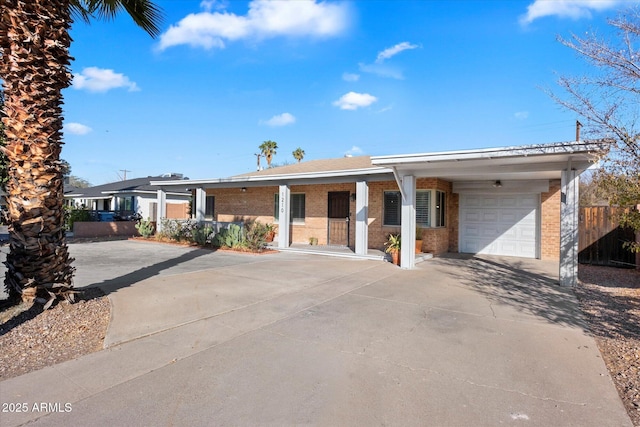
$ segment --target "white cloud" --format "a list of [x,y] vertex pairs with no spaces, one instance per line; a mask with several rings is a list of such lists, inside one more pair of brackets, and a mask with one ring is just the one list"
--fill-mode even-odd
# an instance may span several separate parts
[[359,108],[369,106],[377,101],[376,97],[366,93],[349,92],[333,103],[333,105],[337,106],[341,109],[346,110],[355,110]]
[[249,4],[249,9],[246,15],[238,15],[224,11],[211,12],[210,9],[216,4],[205,1],[201,4],[205,11],[188,15],[161,35],[159,46],[160,50],[179,45],[186,45],[208,49],[225,47],[225,41],[232,41],[244,39],[258,39],[285,36],[329,37],[341,34],[347,27],[349,18],[348,7],[345,3],[318,2],[314,0],[280,1],[253,0]]
[[591,11],[601,11],[613,8],[622,3],[628,3],[628,0],[536,0],[527,7],[527,13],[521,16],[519,20],[521,25],[528,25],[536,19],[548,16],[557,16],[561,18],[568,18],[576,20],[582,18],[591,18]]
[[396,79],[400,80],[404,79],[404,76],[401,70],[400,70],[395,67],[390,66],[386,64],[377,64],[379,63],[372,64],[368,64],[360,63],[359,66],[360,71],[368,73],[375,74],[382,77],[387,77]]
[[362,72],[374,74],[379,75],[377,76],[392,78],[401,80],[404,79],[402,71],[396,67],[387,64],[384,62],[403,51],[417,48],[420,46],[406,42],[402,42],[384,50],[379,52],[373,64],[359,63],[359,70]]
[[418,45],[415,45],[408,42],[401,42],[389,48],[383,50],[383,51],[379,52],[375,62],[379,64],[401,52],[405,50],[415,49],[419,47]]
[[77,135],[83,135],[87,134],[93,130],[88,126],[79,123],[71,122],[69,123],[64,124],[64,132]]
[[265,124],[269,126],[277,127],[280,126],[284,126],[295,123],[296,119],[292,114],[286,112],[279,115],[274,116],[270,119],[266,121],[260,121],[260,124]]
[[96,67],[88,67],[83,69],[81,73],[74,74],[72,84],[73,88],[78,89],[85,89],[91,92],[105,92],[111,89],[124,87],[131,91],[138,91],[140,90],[136,83],[131,81],[128,77],[121,73],[116,73],[110,69],[103,69]]
[[344,74],[343,72],[342,79],[345,81],[351,82],[355,82],[359,80],[360,76],[359,74],[345,72]]
[[222,10],[226,8],[227,6],[227,2],[225,2],[217,0],[202,0],[200,3],[200,7],[206,11],[217,10]]
[[359,147],[355,146],[352,146],[352,148],[345,152],[345,154],[346,156],[359,155],[363,154],[363,150]]
[[514,115],[515,118],[519,120],[524,120],[528,118],[529,116],[529,112],[527,111],[519,111],[521,112],[516,112]]

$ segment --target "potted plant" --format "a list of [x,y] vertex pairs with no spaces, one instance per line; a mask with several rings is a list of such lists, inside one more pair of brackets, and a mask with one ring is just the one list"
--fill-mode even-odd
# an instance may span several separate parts
[[419,227],[418,226],[416,230],[415,251],[417,253],[422,253],[423,237],[423,233],[424,229]]
[[401,237],[399,233],[397,234],[393,233],[389,234],[385,243],[385,252],[390,254],[392,258],[392,261],[394,264],[399,266],[400,264],[399,256],[401,248]]
[[309,244],[312,245],[317,245],[318,243],[318,238],[316,237],[310,237],[309,240]]
[[271,223],[266,223],[265,226],[266,232],[265,241],[268,242],[273,242],[275,236],[277,225],[275,225]]

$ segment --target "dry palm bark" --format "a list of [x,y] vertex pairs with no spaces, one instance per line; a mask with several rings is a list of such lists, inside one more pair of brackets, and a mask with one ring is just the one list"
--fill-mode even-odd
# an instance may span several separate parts
[[62,144],[62,90],[71,84],[69,45],[71,41],[68,31],[71,23],[69,0],[3,0],[0,12],[0,45],[2,57],[0,63],[0,77],[4,80],[6,145],[5,149],[10,173],[6,187],[10,233],[10,251],[6,261],[5,286],[11,298],[28,300],[39,297],[50,300],[53,294],[71,297],[73,269],[65,240],[63,206],[63,179],[60,160]]

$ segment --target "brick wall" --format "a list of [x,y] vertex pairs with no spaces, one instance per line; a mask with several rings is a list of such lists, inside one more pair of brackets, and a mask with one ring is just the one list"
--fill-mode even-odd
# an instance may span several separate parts
[[[398,191],[398,187],[395,181],[385,181],[383,182],[374,182],[369,184],[369,248],[383,249],[386,238],[390,233],[400,233],[401,227],[383,225],[383,204],[385,191]],[[418,178],[416,181],[416,189],[434,189],[446,192],[446,201],[447,205],[446,212],[445,227],[441,228],[425,228],[423,236],[423,247],[425,251],[429,251],[436,254],[440,254],[448,251],[450,246],[450,225],[453,219],[451,207],[452,195],[451,190],[452,186],[450,182],[435,178]],[[457,220],[457,211],[455,219]]]
[[189,203],[166,203],[166,218],[175,219],[190,219]]
[[[257,220],[264,223],[276,223],[274,216],[274,196],[280,189],[276,186],[269,187],[248,187],[245,193],[238,188],[230,189],[207,189],[207,195],[215,195],[214,218],[218,221],[238,221]],[[319,244],[326,244],[328,235],[328,192],[346,191],[353,195],[356,191],[355,183],[337,183],[339,184],[291,185],[291,193],[305,193],[305,224],[291,224],[291,243],[308,243],[310,237],[316,237]],[[369,182],[369,248],[383,249],[388,233],[400,233],[400,227],[382,225],[384,191],[398,191],[396,181]],[[433,178],[419,178],[416,182],[417,189],[437,189],[445,192],[447,200],[447,227],[435,229],[425,229],[426,240],[430,242],[425,248],[433,249],[434,253],[447,252],[451,246],[450,237],[452,228],[457,222],[457,211],[451,212],[455,196],[451,192],[451,182]],[[351,220],[349,230],[349,245],[353,248],[355,240],[355,223],[356,201],[350,200]]]
[[541,194],[541,259],[555,260],[559,259],[560,249],[560,222],[561,184],[560,180],[550,180],[549,185],[549,191]]
[[119,221],[117,222],[75,222],[73,228],[74,237],[94,237],[117,236],[138,236],[139,234],[135,226],[136,223],[132,221]]
[[249,221],[259,221],[263,223],[274,223],[274,196],[279,190],[277,186],[255,188],[249,187],[243,193],[240,188],[218,189],[207,189],[206,194],[215,196],[213,220],[224,222]]
[[448,204],[448,213],[449,225],[448,227],[450,231],[449,236],[449,246],[448,251],[455,253],[459,252],[459,193],[451,193]]

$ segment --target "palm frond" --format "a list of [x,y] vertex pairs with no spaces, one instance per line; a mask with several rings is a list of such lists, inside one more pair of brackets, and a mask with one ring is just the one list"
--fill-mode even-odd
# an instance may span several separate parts
[[149,34],[155,38],[161,33],[160,26],[163,20],[164,16],[162,9],[150,0],[71,0],[71,10],[73,15],[79,17],[87,23],[91,17],[106,20],[113,20],[123,9],[130,15],[134,22]]

